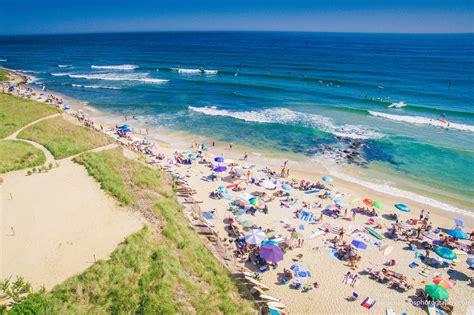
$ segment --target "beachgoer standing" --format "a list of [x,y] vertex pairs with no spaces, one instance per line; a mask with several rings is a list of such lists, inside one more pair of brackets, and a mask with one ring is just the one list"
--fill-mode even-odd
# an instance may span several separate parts
[[424,209],[422,209],[420,215],[420,220],[423,220],[425,215],[425,213]]
[[246,153],[245,151],[243,160],[246,161],[247,161],[248,157],[247,151]]

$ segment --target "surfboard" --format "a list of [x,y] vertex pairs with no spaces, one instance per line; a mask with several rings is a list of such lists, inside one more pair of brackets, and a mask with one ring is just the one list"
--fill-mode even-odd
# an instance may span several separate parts
[[281,301],[277,298],[271,296],[265,295],[260,295],[259,298],[274,302],[278,302]]
[[378,239],[381,240],[385,239],[385,237],[384,237],[379,233],[373,229],[368,227],[366,227],[366,230],[372,235]]

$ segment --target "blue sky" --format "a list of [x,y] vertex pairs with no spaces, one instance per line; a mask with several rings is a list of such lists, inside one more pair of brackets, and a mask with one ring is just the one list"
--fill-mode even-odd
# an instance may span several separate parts
[[96,32],[150,31],[177,30],[267,30],[290,31],[355,32],[445,33],[466,32],[474,32],[474,0],[290,0],[132,0],[0,0],[0,35],[25,34]]

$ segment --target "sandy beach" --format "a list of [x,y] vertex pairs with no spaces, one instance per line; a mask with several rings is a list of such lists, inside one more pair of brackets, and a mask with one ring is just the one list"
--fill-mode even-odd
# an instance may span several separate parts
[[[421,242],[433,242],[428,237],[412,238],[418,249],[409,250],[407,241],[385,238],[377,239],[365,229],[372,228],[384,235],[396,222],[388,217],[396,213],[400,223],[419,218],[421,210],[431,213],[426,223],[432,228],[453,229],[455,216],[465,221],[464,231],[468,233],[474,228],[472,213],[453,213],[440,208],[429,207],[422,202],[381,193],[334,176],[325,183],[321,178],[330,174],[330,170],[296,159],[284,163],[286,156],[271,156],[243,147],[230,146],[226,143],[217,143],[213,146],[210,140],[185,134],[164,134],[152,129],[148,130],[133,120],[124,121],[122,117],[103,112],[65,97],[63,102],[71,108],[62,115],[74,114],[94,122],[94,126],[132,149],[152,148],[148,158],[148,164],[166,169],[182,183],[192,188],[191,199],[204,212],[213,214],[207,221],[217,233],[229,256],[228,267],[232,272],[259,272],[259,268],[251,264],[248,259],[251,248],[238,257],[234,253],[236,248],[234,238],[228,234],[230,220],[243,236],[253,230],[238,223],[250,220],[252,228],[260,229],[278,241],[285,250],[283,261],[257,275],[262,287],[268,287],[264,294],[277,298],[290,314],[382,314],[391,310],[398,314],[425,314],[424,310],[416,304],[416,291],[440,276],[451,279],[453,286],[449,291],[448,303],[453,306],[455,315],[472,312],[473,272],[464,261],[473,255],[456,249],[457,258],[442,268],[431,267],[419,258],[419,254],[426,254]],[[3,237],[2,277],[12,274],[21,274],[38,286],[44,284],[48,289],[59,281],[90,266],[97,252],[96,259],[105,258],[125,236],[139,229],[143,222],[131,212],[117,208],[113,201],[103,195],[98,186],[81,167],[68,160],[63,160],[59,169],[26,179],[23,172],[14,172],[6,175],[1,186],[4,207],[2,225],[5,232],[14,226],[15,238]],[[393,289],[386,283],[380,283],[368,274],[384,269],[400,274],[408,289]],[[368,248],[354,250],[361,260],[354,267],[336,255],[338,250],[356,240],[364,243]],[[204,158],[191,158],[191,164],[169,163],[183,152],[197,152],[197,148],[190,143],[205,144]],[[284,271],[297,264],[303,266],[312,276],[302,279],[289,279],[285,284],[281,281]],[[239,198],[244,192],[254,195],[263,193],[262,202],[267,205],[267,214],[259,209],[253,214],[249,213],[248,197]],[[366,198],[380,202],[384,208],[377,209],[375,218],[359,212],[352,221],[352,208],[374,208],[362,202]],[[128,124],[136,132],[120,140],[113,131],[115,125]],[[244,199],[243,215],[235,215],[229,210],[232,201]],[[321,183],[317,192],[309,194],[310,189],[300,189],[301,180]],[[211,199],[210,194],[218,190],[218,186],[226,186],[227,198]],[[290,170],[288,178],[268,174],[268,168],[279,174],[283,166]],[[410,212],[406,213],[395,209],[394,204],[409,205]],[[369,310],[360,305],[366,298],[375,302]],[[233,167],[243,174],[232,179],[228,171]],[[337,245],[332,242],[342,228],[345,233]],[[308,289],[307,293],[291,287],[297,282]],[[345,281],[345,275],[349,272],[358,277],[353,281]],[[275,186],[264,187],[263,182],[280,180]],[[274,194],[279,191],[289,195],[288,201]],[[211,168],[226,166],[226,171],[215,173]],[[236,183],[246,188],[241,191],[232,191]],[[303,219],[303,212],[321,221]],[[418,223],[405,228],[415,230],[422,225]],[[214,182],[206,178],[213,174],[218,177]],[[462,240],[458,242],[468,247],[471,241]],[[154,158],[158,153],[165,156],[161,161]],[[225,162],[215,162],[214,157],[222,157]],[[146,145],[141,141],[148,132]],[[326,192],[330,195],[326,198],[319,198]],[[337,207],[336,199],[345,205]],[[356,302],[351,300],[355,292],[357,296]],[[430,258],[438,257],[432,251]],[[67,180],[74,175],[74,182]],[[284,190],[282,184],[290,185]],[[35,270],[30,269],[35,261]],[[249,158],[243,160],[246,152]],[[332,215],[337,210],[340,215]],[[388,246],[391,250],[384,254]],[[84,200],[83,195],[91,196]]]

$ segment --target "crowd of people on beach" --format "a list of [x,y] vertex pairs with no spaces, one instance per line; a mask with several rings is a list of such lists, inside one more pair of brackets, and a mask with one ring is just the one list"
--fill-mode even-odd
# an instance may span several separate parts
[[[351,269],[344,275],[343,283],[355,288],[359,286],[362,276],[358,273],[360,263],[364,260],[362,252],[369,244],[380,250],[387,250],[387,239],[403,243],[408,251],[413,251],[416,257],[428,267],[454,270],[456,264],[451,258],[440,259],[437,248],[446,248],[445,252],[453,251],[474,255],[474,231],[462,238],[447,234],[451,229],[436,226],[432,223],[430,211],[421,210],[419,218],[402,219],[397,212],[383,213],[371,203],[357,199],[354,204],[349,205],[342,201],[346,194],[337,191],[329,179],[322,182],[291,178],[287,160],[283,162],[279,173],[267,166],[260,168],[248,163],[249,157],[246,151],[240,161],[227,160],[222,153],[218,157],[209,152],[217,143],[211,142],[208,148],[205,144],[192,143],[189,153],[176,151],[170,156],[165,156],[156,144],[145,137],[134,137],[133,129],[120,126],[106,128],[90,119],[82,111],[70,111],[80,123],[112,137],[132,150],[143,154],[151,165],[158,163],[183,185],[188,185],[186,178],[178,173],[180,166],[204,165],[209,174],[202,177],[203,181],[224,183],[218,188],[209,192],[209,197],[214,199],[229,200],[225,220],[226,242],[233,246],[234,255],[242,262],[241,271],[258,282],[253,288],[257,298],[265,295],[262,291],[263,284],[258,284],[268,270],[280,270],[279,263],[294,250],[305,247],[305,239],[291,222],[282,222],[287,234],[277,233],[274,228],[262,226],[250,222],[247,218],[268,214],[276,208],[291,209],[295,219],[318,228],[307,240],[323,237],[322,245],[312,250],[329,250],[339,260]],[[413,288],[406,275],[390,269],[397,264],[397,259],[391,259],[382,265],[363,270],[373,279],[404,292]],[[319,288],[324,285],[316,281],[304,281],[312,276],[308,271],[296,267],[292,269],[283,268],[278,274],[277,282],[303,292]],[[39,94],[27,86],[18,87],[2,84],[2,92],[29,98],[42,97],[42,101],[59,107],[64,105],[62,99],[52,95]],[[281,254],[281,259],[268,259],[261,251],[265,248]],[[355,223],[357,215],[359,223],[362,216],[367,218],[363,227],[354,224],[350,229],[344,227],[346,221]],[[190,187],[187,194],[192,198],[196,191]],[[453,305],[441,304],[443,308],[452,311]],[[301,200],[299,196],[311,196],[311,201]],[[293,261],[298,262],[304,255],[299,253]],[[437,300],[432,297],[421,294],[424,299]],[[453,228],[462,231],[463,226],[457,225]],[[231,193],[240,194],[236,199]],[[233,145],[229,144],[229,150],[233,150]],[[202,220],[210,224],[209,218]],[[272,250],[269,245],[277,247]],[[339,221],[341,226],[335,226]]]

